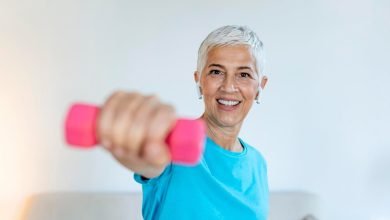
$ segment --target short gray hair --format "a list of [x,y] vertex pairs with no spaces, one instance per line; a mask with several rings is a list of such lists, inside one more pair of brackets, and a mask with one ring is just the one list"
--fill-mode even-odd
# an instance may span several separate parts
[[263,44],[259,38],[256,33],[249,28],[245,26],[232,25],[228,25],[219,28],[211,32],[201,44],[198,52],[197,71],[201,74],[206,63],[208,54],[213,48],[226,46],[237,45],[244,45],[248,46],[255,60],[256,66],[256,70],[259,76],[264,74],[264,70],[265,60],[264,53]]

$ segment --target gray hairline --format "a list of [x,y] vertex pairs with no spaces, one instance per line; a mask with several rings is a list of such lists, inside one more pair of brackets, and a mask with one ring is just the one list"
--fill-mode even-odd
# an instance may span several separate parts
[[[242,45],[248,47],[249,50],[255,61],[256,73],[260,76],[264,76],[264,68],[265,64],[263,44],[256,34],[256,33],[247,27],[243,26],[223,26],[211,32],[201,44],[198,51],[197,71],[201,74],[205,67],[208,55],[208,54],[212,49],[220,47]],[[244,38],[236,37],[229,41],[223,41],[217,42],[219,41],[214,39],[221,36],[215,35],[219,32],[228,28],[232,29],[229,31],[240,29],[240,28],[245,30],[239,30],[242,32],[246,31],[253,35],[253,39],[249,41],[242,39]]]

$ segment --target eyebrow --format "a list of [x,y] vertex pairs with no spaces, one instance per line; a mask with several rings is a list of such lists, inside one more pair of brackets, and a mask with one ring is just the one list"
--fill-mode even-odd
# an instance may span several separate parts
[[252,68],[251,68],[247,66],[241,66],[236,69],[241,70],[248,69],[252,71],[253,71]]
[[[218,67],[224,69],[226,69],[223,65],[219,64],[211,64],[207,67]],[[252,68],[251,68],[247,66],[241,66],[236,69],[241,70],[247,69],[253,71]]]
[[218,67],[224,69],[226,69],[223,65],[217,64],[211,64],[207,67]]

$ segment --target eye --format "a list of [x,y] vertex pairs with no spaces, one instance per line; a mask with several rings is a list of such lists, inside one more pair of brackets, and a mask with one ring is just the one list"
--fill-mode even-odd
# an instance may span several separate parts
[[214,75],[218,75],[222,74],[222,72],[218,70],[211,70],[209,73],[209,74]]
[[240,72],[240,76],[244,78],[247,78],[252,76],[248,73],[242,72],[241,74]]

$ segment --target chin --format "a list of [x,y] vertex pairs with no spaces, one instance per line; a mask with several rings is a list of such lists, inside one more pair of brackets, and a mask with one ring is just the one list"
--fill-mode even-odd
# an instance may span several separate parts
[[225,117],[220,117],[216,118],[219,124],[225,127],[231,127],[235,126],[239,124],[241,124],[242,120],[237,119],[239,118]]

